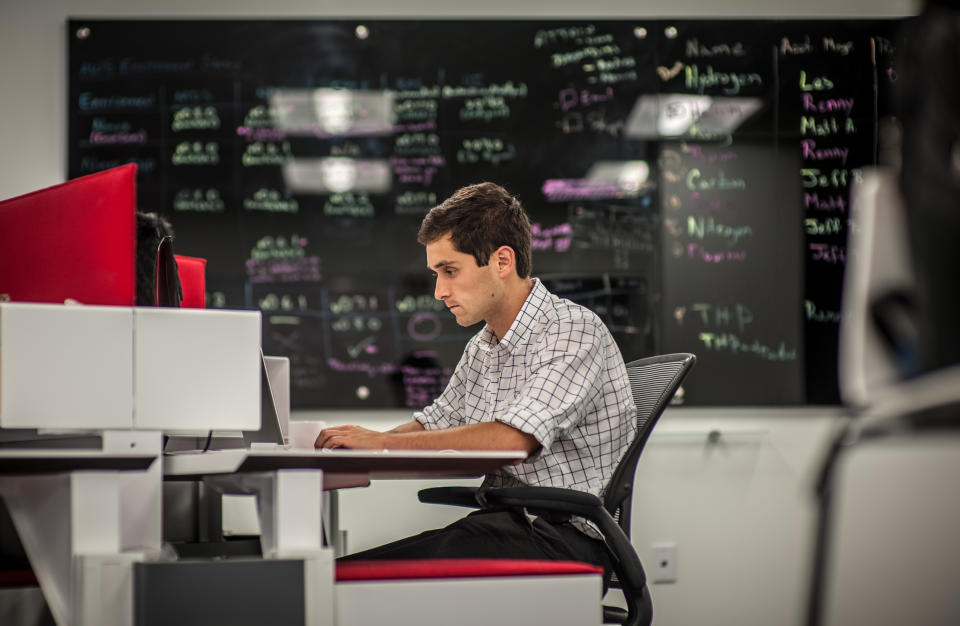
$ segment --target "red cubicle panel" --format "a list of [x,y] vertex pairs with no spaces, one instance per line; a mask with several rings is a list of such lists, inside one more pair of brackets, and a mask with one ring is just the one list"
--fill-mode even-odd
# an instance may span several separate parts
[[67,298],[86,304],[131,306],[135,304],[135,257],[136,165],[129,164],[79,178],[0,202],[0,296],[19,302],[63,303]]
[[183,308],[205,308],[205,273],[206,259],[202,258],[179,255],[174,255],[177,265],[182,293],[182,299],[179,305]]

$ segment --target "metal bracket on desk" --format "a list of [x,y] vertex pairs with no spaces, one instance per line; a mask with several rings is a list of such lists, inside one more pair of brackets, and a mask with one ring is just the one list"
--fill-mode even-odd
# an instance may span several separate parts
[[204,478],[205,482],[225,494],[251,494],[257,496],[257,508],[261,531],[261,544],[264,557],[269,558],[296,556],[323,549],[322,534],[322,488],[323,472],[319,470],[305,470],[295,469],[225,475],[211,475]]

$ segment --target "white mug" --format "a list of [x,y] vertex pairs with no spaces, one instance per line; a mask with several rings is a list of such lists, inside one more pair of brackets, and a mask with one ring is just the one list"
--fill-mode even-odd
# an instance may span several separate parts
[[289,426],[290,440],[291,447],[295,449],[304,449],[313,450],[315,442],[320,433],[326,426],[325,421],[299,420],[295,420],[291,419]]

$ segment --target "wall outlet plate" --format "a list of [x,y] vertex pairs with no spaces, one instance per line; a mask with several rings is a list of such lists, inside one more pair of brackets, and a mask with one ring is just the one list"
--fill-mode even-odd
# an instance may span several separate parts
[[677,547],[676,543],[670,542],[658,542],[651,545],[652,559],[650,576],[652,583],[674,583],[677,579]]

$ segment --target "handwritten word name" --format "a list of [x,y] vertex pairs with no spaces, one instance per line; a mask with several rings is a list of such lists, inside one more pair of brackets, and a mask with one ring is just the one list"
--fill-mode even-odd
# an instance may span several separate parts
[[691,57],[702,57],[731,56],[738,57],[745,56],[746,52],[741,42],[736,42],[732,44],[722,43],[709,46],[703,45],[695,38],[691,38],[686,41],[686,56]]

